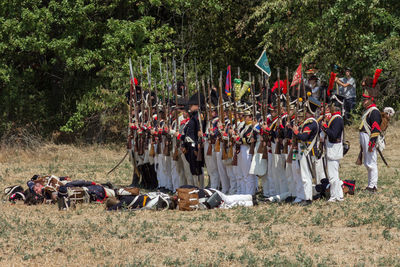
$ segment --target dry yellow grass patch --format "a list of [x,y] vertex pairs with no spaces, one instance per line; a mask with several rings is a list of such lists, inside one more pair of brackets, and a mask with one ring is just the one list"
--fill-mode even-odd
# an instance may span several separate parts
[[[35,206],[0,204],[0,266],[79,265],[139,266],[150,265],[234,266],[245,265],[263,266],[270,265],[297,265],[301,266],[326,265],[400,265],[400,248],[399,169],[400,126],[391,126],[387,140],[390,147],[384,153],[391,167],[387,169],[379,159],[379,194],[372,195],[359,191],[344,202],[331,204],[321,201],[317,201],[305,208],[283,204],[261,204],[256,207],[192,212],[164,211],[106,212],[103,205],[97,204],[78,205],[75,211],[59,212],[56,206]],[[64,175],[69,175],[76,179],[94,180],[100,182],[110,181],[116,184],[130,184],[132,168],[126,160],[108,179],[105,174],[124,154],[123,148],[104,146],[88,146],[80,147],[49,144],[35,150],[2,149],[0,156],[0,184],[3,189],[6,185],[24,184],[34,173]],[[355,179],[359,188],[365,187],[367,179],[365,168],[354,164],[358,153],[358,134],[354,128],[348,128],[346,137],[351,140],[351,150],[342,162],[341,175],[344,179]]]

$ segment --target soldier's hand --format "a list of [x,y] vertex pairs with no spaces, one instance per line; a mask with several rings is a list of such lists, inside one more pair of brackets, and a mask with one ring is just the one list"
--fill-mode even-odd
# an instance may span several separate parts
[[200,131],[202,130],[198,131],[198,137],[202,137],[203,135],[202,131]]
[[292,125],[292,130],[295,132],[299,131],[298,130],[298,126],[294,125],[293,127]]

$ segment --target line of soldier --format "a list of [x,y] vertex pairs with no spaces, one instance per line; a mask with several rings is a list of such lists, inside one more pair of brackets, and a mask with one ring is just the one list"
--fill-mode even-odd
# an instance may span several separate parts
[[[315,190],[312,185],[319,184],[324,178],[329,180],[330,188],[330,202],[343,201],[342,182],[339,178],[339,162],[347,151],[343,151],[344,135],[344,125],[341,113],[343,109],[343,100],[339,95],[334,95],[322,103],[306,92],[303,81],[295,88],[286,88],[286,93],[282,94],[283,87],[278,75],[278,87],[272,94],[267,78],[259,80],[259,94],[256,95],[254,76],[249,75],[249,80],[241,85],[239,69],[236,81],[237,88],[227,93],[222,93],[222,73],[220,73],[218,90],[208,78],[206,89],[204,79],[201,84],[196,80],[197,92],[189,97],[186,76],[183,82],[177,83],[175,74],[172,87],[168,87],[162,97],[158,97],[157,86],[152,89],[151,81],[147,91],[142,89],[132,74],[131,92],[127,95],[131,108],[128,147],[135,172],[132,184],[167,192],[174,192],[182,185],[188,184],[204,188],[204,167],[209,177],[209,187],[219,189],[226,194],[257,194],[261,183],[263,197],[270,202],[283,201],[295,203],[303,206],[311,204]],[[380,124],[379,118],[368,118],[366,122],[373,133],[363,138],[370,143],[364,149],[370,166],[372,156],[368,154],[374,147],[376,136],[376,123]],[[377,175],[377,168],[372,167],[371,182],[367,188],[376,191]],[[364,93],[365,101],[373,105],[374,99]],[[169,98],[169,91],[173,91],[173,96]],[[248,95],[248,99],[244,100],[243,94]],[[370,173],[371,167],[366,165]],[[250,94],[246,94],[247,88]]]

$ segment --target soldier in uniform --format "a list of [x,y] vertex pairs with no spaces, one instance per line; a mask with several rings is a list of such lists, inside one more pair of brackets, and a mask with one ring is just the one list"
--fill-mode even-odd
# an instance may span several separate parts
[[[184,144],[186,151],[185,157],[189,164],[191,173],[194,177],[194,185],[201,187],[204,185],[204,179],[202,167],[204,166],[204,160],[197,160],[197,156],[199,152],[199,150],[201,139],[199,138],[203,136],[203,133],[201,131],[199,116],[202,116],[199,113],[199,106],[197,93],[190,98],[189,103],[189,109],[190,119],[188,123],[184,133],[185,137],[185,144]],[[200,183],[203,179],[203,184]]]
[[363,113],[361,124],[359,128],[360,132],[360,144],[364,158],[364,165],[368,172],[368,185],[366,188],[366,190],[373,193],[377,191],[378,175],[377,157],[377,153],[376,149],[377,139],[381,132],[380,126],[382,121],[381,114],[375,103],[375,99],[378,95],[379,89],[379,85],[375,83],[373,79],[369,77],[366,77],[363,82],[362,85],[364,89],[363,98],[363,106],[365,110],[364,115]]
[[253,155],[249,154],[250,144],[256,140],[254,140],[253,121],[253,117],[250,111],[250,106],[244,112],[245,117],[245,121],[244,126],[240,129],[238,133],[235,137],[237,143],[240,144],[240,152],[238,155],[238,167],[241,172],[243,177],[241,186],[244,190],[244,194],[255,195],[257,186],[257,177],[254,175],[249,173],[251,163]]
[[327,168],[327,172],[330,185],[330,197],[329,202],[343,201],[343,193],[342,186],[343,182],[339,178],[339,162],[343,157],[343,145],[342,143],[344,127],[344,122],[341,113],[342,103],[335,95],[331,99],[331,104],[330,111],[332,112],[330,118],[327,123],[323,122],[321,127],[323,131],[327,136],[326,145]]
[[300,142],[298,148],[300,152],[297,161],[295,165],[299,166],[293,174],[295,177],[297,186],[296,191],[296,198],[293,202],[303,206],[310,205],[312,201],[312,184],[313,162],[315,158],[316,145],[316,141],[319,130],[318,124],[315,118],[314,119],[315,112],[320,106],[320,102],[316,99],[310,96],[305,107],[306,119],[299,128],[297,125],[293,126],[293,134],[297,137]]
[[[211,188],[218,188],[220,183],[220,179],[218,170],[217,159],[216,153],[214,152],[215,148],[215,139],[218,134],[218,123],[219,119],[216,111],[214,107],[210,107],[210,118],[208,121],[206,128],[206,136],[207,140],[204,143],[204,148],[205,162],[210,180],[210,184]],[[207,155],[207,152],[211,145],[211,155]]]

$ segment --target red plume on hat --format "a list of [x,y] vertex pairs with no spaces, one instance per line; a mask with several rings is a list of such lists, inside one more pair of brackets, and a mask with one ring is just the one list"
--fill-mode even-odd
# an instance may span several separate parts
[[333,88],[336,76],[336,73],[332,72],[331,73],[331,74],[328,87],[327,91],[327,95],[330,96],[331,92],[331,91]]
[[376,69],[373,80],[372,88],[376,88],[375,87],[378,81],[380,75],[382,71],[382,69]]
[[[282,80],[280,80],[279,83],[279,85],[281,89],[285,89],[285,82]],[[278,87],[278,82],[277,80],[274,84],[274,85],[271,90],[271,92],[274,92]]]

